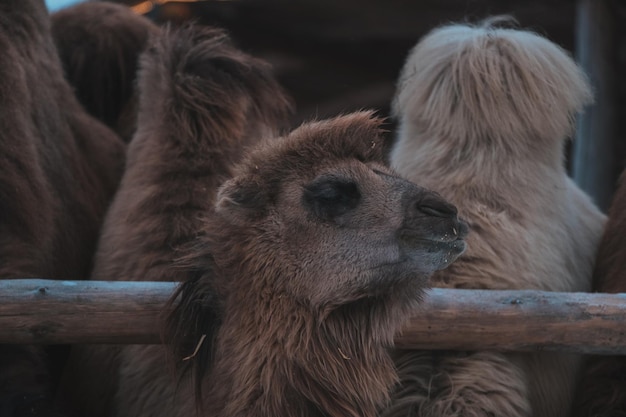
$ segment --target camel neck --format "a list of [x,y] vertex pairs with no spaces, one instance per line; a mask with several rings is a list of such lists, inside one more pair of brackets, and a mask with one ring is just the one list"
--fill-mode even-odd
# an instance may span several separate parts
[[335,416],[374,417],[379,409],[388,399],[389,391],[396,380],[396,374],[386,349],[381,343],[363,336],[371,332],[367,316],[357,318],[347,327],[345,314],[340,318],[329,316],[322,323],[303,306],[284,306],[290,303],[283,300],[281,310],[287,313],[282,317],[277,317],[278,312],[272,311],[272,320],[261,324],[258,319],[264,315],[263,308],[248,309],[252,315],[228,319],[223,324],[218,344],[215,368],[207,381],[221,381],[211,386],[204,402],[205,406],[212,409],[208,415],[233,416],[285,416],[302,417]]

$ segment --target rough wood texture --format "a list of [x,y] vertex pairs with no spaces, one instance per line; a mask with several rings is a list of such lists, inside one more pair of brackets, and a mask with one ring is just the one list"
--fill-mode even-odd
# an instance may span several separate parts
[[[626,332],[623,325],[626,320],[626,294],[553,293],[555,292],[432,289],[424,299],[421,307],[402,334],[397,337],[397,345],[404,348],[448,349],[457,350],[482,349],[530,351],[537,350],[556,350],[600,354],[626,354]],[[27,279],[0,281],[0,343],[139,343],[160,343],[159,320],[163,307],[175,288],[176,283],[129,282],[57,281]]]
[[521,351],[550,350],[600,354],[626,354],[626,332],[623,324],[626,317],[626,294],[561,293],[540,291],[460,290],[434,289],[429,292],[420,309],[402,334],[395,339],[398,347],[461,350],[498,350]]
[[0,280],[0,343],[32,343],[36,344],[75,343],[160,343],[160,315],[166,302],[175,288],[176,283],[161,283],[74,281],[57,281],[34,279]]

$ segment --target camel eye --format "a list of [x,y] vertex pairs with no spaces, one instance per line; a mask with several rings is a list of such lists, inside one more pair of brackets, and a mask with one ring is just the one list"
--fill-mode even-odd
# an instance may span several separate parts
[[354,180],[330,175],[322,175],[311,182],[304,187],[303,200],[305,206],[315,215],[321,219],[326,220],[333,220],[353,209],[358,205],[361,198],[361,194],[358,186]]

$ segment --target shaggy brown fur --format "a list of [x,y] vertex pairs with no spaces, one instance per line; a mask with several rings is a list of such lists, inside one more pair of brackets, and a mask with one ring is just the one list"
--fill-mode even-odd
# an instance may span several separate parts
[[[181,335],[208,336],[202,350],[213,350],[213,362],[202,382],[201,415],[212,416],[348,416],[373,417],[386,402],[397,375],[387,351],[394,335],[414,307],[430,274],[449,265],[465,248],[466,225],[458,220],[456,209],[440,197],[397,176],[384,164],[385,146],[377,120],[367,111],[304,125],[286,137],[261,146],[238,167],[236,175],[219,189],[215,215],[206,222],[204,235],[186,262],[199,272],[196,278],[182,285],[171,320],[175,339],[185,342]],[[182,398],[171,408],[162,410],[162,398],[149,404],[150,415],[183,416],[192,412],[189,399]],[[217,329],[205,325],[205,310],[217,311],[222,325]],[[127,415],[149,415],[136,409]]]
[[[268,65],[239,51],[222,31],[192,26],[174,31],[164,30],[142,57],[139,78],[140,105],[138,119],[138,129],[129,146],[125,174],[104,226],[91,279],[98,280],[186,281],[194,274],[175,265],[173,261],[185,253],[185,247],[201,233],[202,218],[213,206],[218,184],[231,174],[230,170],[244,149],[262,137],[278,135],[278,128],[286,123],[291,106],[273,76]],[[156,369],[163,370],[165,359],[161,346],[118,349],[93,347],[75,350],[72,355],[72,372],[68,373],[65,394],[75,406],[77,415],[108,415],[117,387],[106,383],[116,381],[120,356],[132,362],[131,368],[141,369],[152,357],[162,358]],[[148,388],[142,395],[159,395]],[[142,400],[138,397],[131,400],[140,406]]]
[[[0,48],[2,55],[0,62],[0,278],[28,278],[81,279],[88,276],[99,229],[104,212],[117,186],[123,165],[124,144],[114,133],[85,113],[63,77],[62,69],[51,37],[49,19],[43,0],[5,0],[0,6]],[[53,383],[48,358],[41,348],[21,346],[0,346],[0,412],[1,416],[50,415],[50,396]]]
[[[626,416],[626,359],[623,355],[613,357],[592,357],[587,359],[573,415],[577,417],[615,417]],[[619,185],[608,213],[608,220],[602,240],[599,247],[593,278],[593,289],[598,292],[613,293],[626,293],[626,170],[621,177]]]
[[[439,287],[489,289],[535,289],[555,291],[585,291],[590,289],[592,266],[605,217],[566,175],[563,155],[565,140],[572,131],[574,117],[590,99],[590,89],[584,76],[564,50],[532,32],[497,27],[492,21],[479,26],[451,25],[436,29],[419,42],[410,55],[402,72],[393,108],[399,122],[399,137],[391,155],[393,165],[399,173],[439,192],[460,208],[460,216],[468,220],[472,232],[468,239],[468,250],[450,269],[434,275],[433,284]],[[402,381],[387,416],[566,417],[570,408],[579,362],[578,356],[551,353],[531,354],[509,354],[493,352],[437,352],[418,351],[399,354],[397,362]]]
[[60,10],[52,15],[52,34],[64,67],[66,77],[75,90],[77,97],[88,112],[116,131],[125,141],[129,141],[136,127],[137,105],[137,95],[135,89],[136,76],[139,56],[144,50],[150,37],[158,34],[159,28],[148,19],[138,15],[126,6],[107,2],[98,2],[90,1]]
[[[429,274],[451,263],[463,249],[466,226],[457,220],[456,210],[438,196],[395,176],[382,162],[383,145],[377,122],[364,113],[304,126],[288,137],[259,149],[239,169],[236,176],[221,187],[216,206],[217,213],[203,226],[204,234],[182,264],[194,274],[180,289],[171,321],[174,340],[183,344],[188,355],[203,334],[207,337],[193,360],[201,379],[201,416],[373,416],[385,402],[396,377],[387,349],[396,331],[418,299]],[[116,396],[117,416],[195,416],[196,407],[189,383],[176,387],[164,366],[164,351],[159,348],[131,347],[121,354],[120,383]]]
[[129,146],[126,169],[117,195],[108,214],[99,245],[92,279],[115,279],[157,281],[184,280],[168,260],[177,257],[176,251],[198,235],[204,214],[213,206],[217,186],[229,175],[233,163],[238,161],[243,150],[263,137],[277,135],[279,127],[285,126],[290,104],[274,78],[268,65],[243,53],[232,46],[226,34],[219,30],[197,27],[188,27],[183,30],[164,33],[143,57],[139,84],[141,95],[138,130]]

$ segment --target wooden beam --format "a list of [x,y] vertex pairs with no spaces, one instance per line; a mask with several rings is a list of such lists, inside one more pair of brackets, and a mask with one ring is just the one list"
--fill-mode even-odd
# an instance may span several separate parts
[[69,281],[58,281],[34,279],[19,279],[17,280],[0,280],[0,343],[41,344],[76,343],[118,343],[125,344],[136,343],[141,344],[160,343],[160,316],[177,283]]
[[[515,351],[551,350],[600,354],[626,354],[626,294],[556,293],[558,292],[432,289],[427,294],[414,316],[396,339],[397,346],[404,348],[467,350],[484,349]],[[161,343],[159,328],[165,305],[177,283],[129,282],[56,281],[32,279],[0,281],[0,343],[43,344],[74,343],[111,343],[134,344]]]
[[537,291],[466,290],[432,289],[405,330],[396,339],[396,346],[406,348],[464,350],[484,349],[514,351],[527,351],[548,350],[600,354],[626,354],[626,294],[572,293]]

